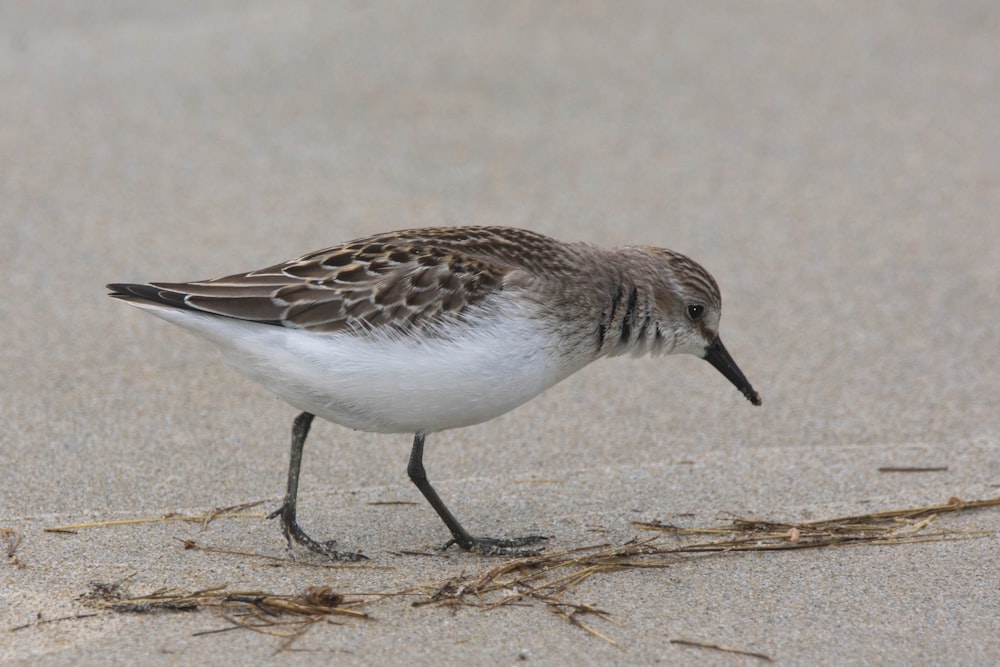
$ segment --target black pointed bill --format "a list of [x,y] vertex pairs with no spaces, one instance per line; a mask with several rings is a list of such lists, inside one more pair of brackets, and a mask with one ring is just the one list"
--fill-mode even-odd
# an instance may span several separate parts
[[730,355],[721,341],[720,337],[716,337],[705,349],[704,359],[724,375],[752,404],[757,406],[761,405],[761,399]]

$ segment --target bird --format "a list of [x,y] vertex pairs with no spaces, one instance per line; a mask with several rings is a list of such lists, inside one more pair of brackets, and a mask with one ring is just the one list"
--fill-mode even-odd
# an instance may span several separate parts
[[356,552],[339,550],[335,540],[318,541],[297,524],[297,490],[303,450],[314,416],[355,430],[414,435],[406,473],[447,527],[452,537],[445,545],[487,555],[532,555],[539,551],[525,548],[549,538],[540,535],[506,538],[474,536],[462,526],[431,485],[422,461],[427,435],[484,422],[511,411],[599,358],[687,353],[708,361],[755,406],[762,401],[718,336],[722,300],[716,280],[700,265],[681,253],[658,247],[631,244],[608,249],[581,242],[563,242],[534,231],[510,227],[458,226],[400,230],[355,239],[257,270],[193,282],[111,283],[108,295],[149,312],[213,343],[236,371],[257,382],[300,411],[293,421],[286,491],[282,503],[268,518],[278,518],[290,553],[294,542],[334,560],[355,561],[366,557]]

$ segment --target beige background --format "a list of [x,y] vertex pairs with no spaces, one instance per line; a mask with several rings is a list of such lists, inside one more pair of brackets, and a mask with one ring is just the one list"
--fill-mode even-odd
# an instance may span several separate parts
[[[316,627],[295,646],[309,651],[276,655],[277,639],[245,632],[192,636],[225,623],[211,614],[108,615],[8,631],[27,622],[86,611],[75,599],[96,581],[129,580],[132,591],[222,585],[290,593],[320,582],[349,593],[396,590],[486,568],[494,562],[452,551],[444,558],[398,556],[399,550],[430,550],[448,535],[404,475],[409,440],[317,424],[305,456],[300,516],[307,530],[365,552],[385,570],[330,571],[182,550],[177,538],[282,557],[278,527],[264,520],[217,521],[206,529],[175,522],[46,534],[52,525],[195,512],[267,497],[272,508],[283,490],[292,409],[228,370],[210,348],[180,330],[104,297],[104,282],[197,279],[253,268],[359,235],[421,225],[507,224],[600,244],[649,243],[687,252],[714,272],[724,291],[723,338],[765,402],[755,410],[709,366],[691,357],[596,363],[527,406],[487,424],[428,438],[429,476],[469,528],[484,533],[547,531],[560,549],[635,536],[634,518],[711,526],[727,514],[795,520],[1000,495],[1000,226],[1000,9],[984,2],[447,3],[0,3],[0,269],[6,293],[0,305],[0,526],[21,531],[20,567],[0,563],[0,655],[6,664],[248,662],[386,664],[620,663],[759,664],[758,660],[669,644],[678,636],[767,653],[783,664],[1000,663],[1000,542],[996,536],[971,541],[738,556],[590,580],[574,598],[608,610],[620,625],[594,622],[623,648],[614,648],[536,606],[481,611],[410,607],[405,599],[372,608],[378,622]],[[941,522],[948,528],[997,529],[997,509]],[[879,466],[947,466],[947,471],[917,474],[878,473]]]

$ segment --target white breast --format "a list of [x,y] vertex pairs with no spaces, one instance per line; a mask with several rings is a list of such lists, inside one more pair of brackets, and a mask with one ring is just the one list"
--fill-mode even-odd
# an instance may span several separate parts
[[456,323],[453,337],[360,337],[348,333],[320,334],[184,311],[147,307],[151,312],[213,341],[238,371],[260,383],[292,405],[333,422],[359,430],[390,433],[427,433],[484,422],[521,405],[590,362],[594,355],[571,351],[565,340],[528,313],[516,306],[508,299],[481,309],[468,323]]

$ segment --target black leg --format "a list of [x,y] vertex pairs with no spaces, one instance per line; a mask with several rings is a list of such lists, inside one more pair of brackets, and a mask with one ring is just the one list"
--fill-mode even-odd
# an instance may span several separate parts
[[548,539],[544,536],[534,535],[516,538],[504,539],[471,536],[448,509],[428,481],[422,461],[425,435],[417,432],[414,439],[407,470],[410,478],[447,526],[453,537],[443,548],[456,544],[463,549],[472,550],[485,555],[499,555],[530,556],[539,554],[538,550],[525,550],[516,548]]
[[293,422],[290,460],[286,493],[282,506],[270,514],[268,518],[279,517],[282,531],[291,552],[292,539],[310,550],[336,560],[358,561],[367,557],[351,552],[342,552],[335,549],[335,541],[317,542],[306,534],[298,525],[296,519],[296,512],[298,481],[304,444],[309,432],[314,415],[303,411]]

